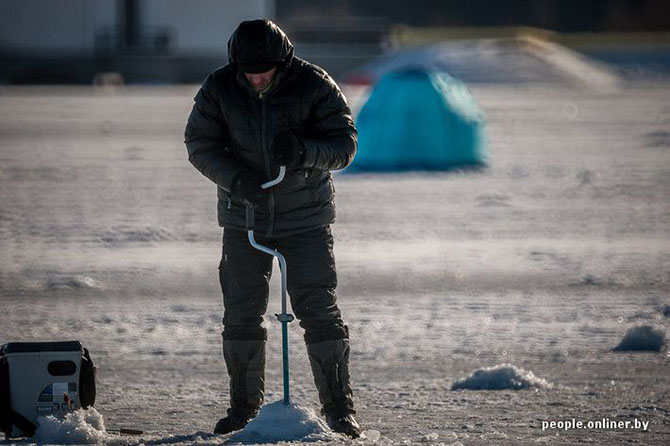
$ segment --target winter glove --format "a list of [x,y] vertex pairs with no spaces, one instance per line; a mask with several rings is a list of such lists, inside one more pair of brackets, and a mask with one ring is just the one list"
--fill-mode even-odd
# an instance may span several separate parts
[[233,182],[231,193],[231,198],[236,201],[241,202],[247,201],[256,206],[264,203],[266,195],[266,191],[261,188],[262,180],[260,176],[250,171],[246,170],[236,176]]
[[279,165],[283,165],[287,167],[299,167],[304,159],[304,146],[292,131],[286,131],[281,133],[276,134],[271,145],[271,152],[274,159]]

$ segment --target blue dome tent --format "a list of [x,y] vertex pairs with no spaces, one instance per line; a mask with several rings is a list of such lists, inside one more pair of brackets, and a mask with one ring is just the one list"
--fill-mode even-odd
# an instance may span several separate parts
[[443,170],[470,165],[484,164],[486,157],[485,123],[483,115],[472,96],[463,83],[442,72],[412,70],[387,73],[379,82],[362,108],[357,118],[358,138],[358,152],[348,172],[376,171]]

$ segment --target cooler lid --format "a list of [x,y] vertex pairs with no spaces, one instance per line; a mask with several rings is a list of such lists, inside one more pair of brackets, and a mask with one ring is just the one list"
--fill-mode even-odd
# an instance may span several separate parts
[[80,352],[84,350],[80,341],[58,341],[56,342],[11,342],[0,346],[0,355],[4,355],[14,353],[27,353],[50,352],[64,352],[75,351]]

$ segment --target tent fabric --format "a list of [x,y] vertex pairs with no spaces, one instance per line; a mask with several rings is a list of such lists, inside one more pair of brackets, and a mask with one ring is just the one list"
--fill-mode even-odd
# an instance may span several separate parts
[[379,82],[362,108],[357,118],[358,138],[358,152],[347,172],[375,171],[442,170],[485,163],[486,155],[485,120],[481,111],[464,84],[442,72],[430,72],[418,70],[387,73]]

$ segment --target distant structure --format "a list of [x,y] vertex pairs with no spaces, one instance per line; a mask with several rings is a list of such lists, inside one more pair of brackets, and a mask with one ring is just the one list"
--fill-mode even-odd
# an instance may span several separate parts
[[281,20],[287,18],[298,19],[308,17],[326,23],[345,17],[372,17],[383,18],[394,24],[402,24],[417,27],[467,27],[527,26],[565,32],[670,31],[670,2],[661,0],[533,0],[470,0],[423,0],[419,2],[406,0],[351,0],[325,1],[299,0],[276,0],[277,17]]
[[326,68],[333,76],[337,76],[367,61],[383,52],[390,26],[389,20],[372,17],[344,17],[328,20],[291,16],[277,17],[277,10],[282,0],[72,0],[65,1],[44,0],[3,0],[0,18],[0,84],[49,83],[112,85],[123,83],[198,83],[215,68],[227,62],[226,42],[240,21],[261,17],[275,20],[286,30],[296,47],[298,54]]
[[386,19],[374,16],[360,17],[356,16],[344,17],[334,17],[326,20],[316,17],[300,17],[290,16],[279,16],[277,20],[295,45],[297,55],[311,61],[324,68],[333,76],[337,78],[381,55],[390,48],[389,37],[392,24]]
[[[231,1],[209,0],[70,0],[66,2],[49,0],[2,0],[0,24],[0,83],[90,83],[108,78],[118,82],[118,74],[127,82],[156,83],[197,82],[202,80],[202,76],[217,66],[225,63],[227,39],[242,20],[261,17],[274,18],[274,0],[249,0]],[[114,77],[105,74],[116,73]]]
[[[670,3],[658,0],[617,1],[549,0],[538,1],[512,0],[502,2],[495,0],[426,0],[419,3],[405,0],[339,0],[335,2],[304,0],[3,0],[0,4],[0,84],[45,83],[111,84],[130,83],[198,83],[216,67],[226,63],[226,42],[233,31],[242,20],[264,17],[275,20],[287,33],[296,47],[296,54],[320,65],[339,81],[350,71],[392,48],[404,47],[397,39],[401,35],[407,42],[435,33],[443,40],[495,37],[497,28],[531,27],[577,35],[568,37],[560,43],[604,61],[629,65],[634,72],[641,58],[666,72],[667,50],[643,48],[644,54],[633,60],[627,46],[630,33],[636,32],[635,41],[642,44],[661,43],[667,48],[670,36]],[[618,48],[589,44],[608,42],[621,43]],[[622,33],[602,41],[599,33]]]

